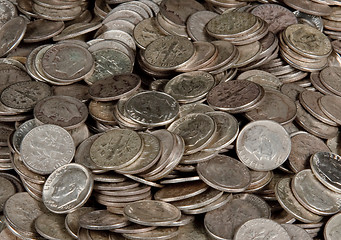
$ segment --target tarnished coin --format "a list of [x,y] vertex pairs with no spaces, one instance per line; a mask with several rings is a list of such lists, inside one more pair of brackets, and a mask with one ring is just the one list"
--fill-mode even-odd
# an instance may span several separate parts
[[97,101],[110,101],[119,99],[130,95],[140,87],[141,83],[141,79],[138,75],[132,74],[125,74],[121,75],[113,76],[102,79],[95,82],[90,86],[89,91],[91,98]]
[[170,95],[176,99],[180,103],[188,103],[197,101],[204,97],[208,92],[215,84],[214,78],[211,74],[201,71],[194,71],[192,72],[184,73],[180,74],[168,81],[164,88],[164,92]]
[[21,111],[28,111],[33,109],[37,102],[46,97],[53,95],[50,87],[48,84],[40,82],[30,81],[26,82],[22,82],[14,83],[10,85],[3,90],[0,95],[0,99],[3,104],[7,107]]
[[1,27],[0,32],[0,57],[1,57],[7,54],[18,46],[20,42],[23,38],[27,27],[27,22],[24,17],[19,16],[19,17],[12,18],[12,19],[8,21]]
[[336,192],[341,193],[341,177],[339,173],[339,172],[341,168],[341,159],[339,155],[333,153],[327,152],[319,152],[312,155],[310,161],[310,165],[312,170],[314,174],[320,181],[320,182],[328,188]]
[[139,233],[130,233],[132,234],[126,233],[125,233],[121,235],[127,239],[136,240],[147,240],[167,239],[171,239],[175,237],[179,234],[178,227],[159,227],[157,228],[147,232]]
[[65,217],[66,216],[57,214],[51,213],[44,213],[37,218],[34,223],[35,228],[40,235],[48,239],[62,239],[71,240],[73,239],[66,229],[65,224]]
[[[124,210],[124,215],[132,222],[143,225],[150,226],[166,226],[170,223],[177,221],[181,217],[181,213],[179,209],[168,203],[160,201],[152,200],[144,200],[142,201],[138,201],[127,205]],[[148,211],[145,210],[148,209]]]
[[94,211],[95,209],[91,207],[81,207],[72,212],[67,214],[65,218],[65,226],[69,234],[75,238],[77,235],[80,228],[79,221],[80,217],[86,213]]
[[295,15],[288,9],[280,5],[274,4],[263,4],[254,8],[251,12],[252,14],[261,18],[266,21],[269,25],[269,31],[275,33],[279,32],[283,30],[288,26],[292,25],[293,24],[297,24],[297,20]]
[[[249,186],[251,182],[251,177],[250,172],[247,167],[240,162],[233,158],[227,156],[221,155],[217,155],[209,160],[198,164],[197,169],[199,176],[203,181],[213,188],[226,192],[241,192],[245,190]],[[226,168],[229,168],[230,170],[226,172]]]
[[16,193],[16,189],[14,185],[13,185],[11,181],[1,176],[0,177],[0,211],[2,211],[4,207],[5,202],[13,195]]
[[116,103],[112,101],[107,102],[97,101],[91,100],[88,107],[89,109],[89,113],[91,116],[91,117],[100,122],[115,125],[116,123],[116,121],[113,113]]
[[275,190],[276,197],[278,201],[283,208],[297,219],[305,223],[316,223],[321,221],[322,217],[313,213],[309,211],[305,208],[298,202],[293,194],[290,186],[291,178],[282,178],[277,184]]
[[201,193],[207,190],[209,186],[204,183],[205,182],[199,181],[192,181],[194,182],[189,182],[172,184],[168,185],[165,187],[159,190],[154,194],[154,199],[169,202],[183,200],[200,194]]
[[292,181],[291,187],[294,194],[297,200],[305,207],[309,210],[319,215],[330,215],[335,214],[340,211],[341,206],[340,205],[341,198],[341,194],[333,191],[325,187],[314,175],[310,169],[305,169],[296,174]]
[[299,1],[289,0],[284,0],[283,2],[287,5],[293,8],[305,13],[310,14],[317,16],[326,16],[330,15],[332,11],[331,7],[330,7],[326,4],[317,3],[316,1],[303,0]]
[[[132,234],[137,233],[141,233],[150,231],[155,229],[157,227],[155,226],[145,226],[133,223],[130,223],[128,226],[120,228],[114,229],[111,231],[114,232],[123,234],[127,233],[127,234],[131,233]],[[108,208],[109,212],[111,208]]]
[[296,116],[296,105],[294,101],[287,96],[278,91],[266,89],[264,98],[262,101],[257,107],[252,110],[245,113],[245,115],[248,119],[252,121],[261,120],[271,120],[280,123],[282,125],[293,121]]
[[111,213],[106,210],[98,210],[90,212],[84,214],[84,215],[80,216],[79,222],[80,226],[81,227],[92,230],[111,230],[117,228],[123,227],[128,225],[129,223],[127,219],[124,216]]
[[1,0],[0,3],[0,7],[2,14],[0,21],[1,25],[5,24],[7,22],[14,17],[17,16],[17,11],[16,7],[11,1],[5,0]]
[[165,36],[165,34],[161,31],[160,30],[155,18],[147,18],[137,24],[133,31],[133,36],[136,43],[140,48],[145,49],[150,43],[159,38]]
[[287,232],[291,238],[293,240],[312,240],[312,238],[304,229],[293,224],[281,224],[281,225]]
[[60,21],[51,21],[43,19],[38,19],[28,23],[26,32],[25,33],[23,40],[25,42],[30,43],[43,41],[49,39],[58,34],[64,29],[64,22]]
[[72,97],[66,96],[51,96],[39,101],[34,108],[34,116],[36,120],[40,123],[47,124],[53,124],[58,125],[68,130],[75,128],[79,126],[84,123],[88,115],[88,110],[85,104],[79,100]]
[[315,136],[308,133],[302,133],[298,133],[291,137],[291,150],[290,154],[288,158],[290,167],[292,171],[296,173],[301,171],[305,169],[310,169],[310,158],[314,153],[321,152],[329,152],[330,150],[323,140]]
[[213,119],[206,114],[198,113],[194,113],[183,117],[173,122],[168,128],[168,130],[180,136],[184,139],[185,145],[185,155],[191,154],[199,151],[206,147],[212,141],[214,137],[214,133],[216,132],[216,125]]
[[264,89],[259,85],[250,81],[244,80],[233,80],[235,81],[230,81],[219,84],[210,90],[207,96],[207,100],[208,104],[214,108],[231,113],[238,113],[246,111],[256,107],[259,102],[264,96]]
[[56,81],[67,83],[77,81],[83,79],[87,75],[93,71],[94,67],[94,59],[89,51],[79,45],[75,44],[62,43],[54,45],[47,50],[44,54],[42,60],[42,69],[45,74],[50,78]]
[[234,195],[232,200],[226,204],[219,208],[209,212],[206,214],[204,220],[205,228],[210,236],[214,237],[216,239],[233,239],[234,236],[238,228],[243,224],[249,220],[259,218],[270,218],[270,209],[266,202],[259,197],[251,194],[238,194]]
[[260,121],[255,121],[248,124],[242,129],[237,139],[236,148],[238,157],[245,165],[254,170],[259,171],[267,171],[272,170],[283,164],[289,155],[291,148],[291,143],[289,135],[281,125],[275,122],[267,120],[258,120]]
[[134,162],[141,154],[143,150],[143,142],[141,138],[138,133],[132,130],[126,129],[114,129],[105,133],[94,141],[90,149],[90,156],[92,160],[95,164],[101,168],[108,169],[119,169],[127,166]]
[[40,202],[31,197],[26,191],[21,193],[17,193],[11,197],[7,200],[4,209],[4,214],[6,219],[9,223],[9,225],[16,229],[25,234],[25,237],[30,238],[34,238],[39,237],[34,227],[34,220],[42,214],[48,212],[43,203]]
[[145,50],[144,55],[145,60],[148,66],[165,71],[166,70],[174,70],[182,66],[187,63],[194,53],[194,44],[187,39],[183,37],[175,36],[167,36],[165,37],[159,38],[148,45]]
[[326,67],[321,71],[319,76],[321,81],[322,85],[326,88],[331,92],[336,95],[341,96],[341,88],[339,85],[341,69],[340,67]]
[[329,219],[325,226],[324,231],[324,236],[325,240],[337,240],[341,239],[340,236],[339,231],[341,224],[341,213],[334,215],[333,217]]
[[318,105],[324,114],[333,121],[337,123],[339,125],[341,125],[341,121],[340,120],[341,116],[340,113],[341,101],[341,97],[330,95],[324,95],[326,96],[321,96],[318,100]]
[[56,125],[46,124],[32,129],[31,131],[27,133],[23,140],[20,148],[21,158],[25,165],[32,171],[36,173],[44,175],[49,174],[59,167],[71,162],[74,156],[75,152],[75,148],[73,140],[70,134],[64,129]]
[[98,137],[102,135],[103,134],[96,134],[92,136],[83,141],[77,148],[75,155],[75,162],[80,164],[92,170],[97,170],[100,168],[91,160],[90,155],[90,148],[93,143]]
[[49,176],[44,185],[43,192],[43,201],[46,207],[52,212],[60,214],[64,213],[68,213],[73,211],[78,208],[84,205],[90,196],[92,191],[93,185],[93,179],[89,170],[83,166],[75,163],[71,163],[61,167],[57,169]]
[[134,121],[140,124],[147,126],[153,127],[160,126],[168,124],[174,120],[177,116],[179,112],[179,105],[175,99],[169,95],[165,93],[153,91],[147,91],[136,94],[128,99],[125,105],[125,111],[128,117]]
[[195,41],[204,41],[208,42],[212,40],[213,38],[207,34],[205,27],[206,25],[210,20],[218,15],[217,13],[210,11],[199,11],[194,13],[189,16],[186,22],[186,27],[188,34],[194,42]]
[[257,219],[252,219],[246,222],[242,225],[239,228],[235,234],[233,239],[238,240],[246,239],[250,237],[251,236],[254,238],[262,238],[267,237],[265,238],[273,239],[290,240],[291,238],[285,229],[279,224],[272,220],[268,219],[256,218]]
[[29,74],[25,71],[19,68],[14,65],[4,65],[0,64],[0,81],[1,85],[0,86],[0,90],[2,90],[11,84],[18,82],[25,81],[30,81],[32,80]]

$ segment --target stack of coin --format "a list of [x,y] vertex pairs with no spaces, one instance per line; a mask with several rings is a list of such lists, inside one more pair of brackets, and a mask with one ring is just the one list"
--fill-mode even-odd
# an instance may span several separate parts
[[341,12],[339,8],[340,7],[333,6],[335,7],[331,7],[332,11],[330,15],[326,16],[323,17],[323,19],[324,33],[330,37],[332,39],[339,40],[341,39],[341,35],[340,33],[341,29],[340,25],[341,19]]
[[61,3],[57,1],[52,1],[52,2],[44,0],[35,0],[32,4],[32,9],[35,14],[40,18],[55,21],[65,21],[72,20],[76,18],[87,8],[88,2],[83,0],[71,1],[63,1],[63,3]]
[[280,45],[281,55],[285,61],[293,67],[303,71],[312,72],[320,70],[327,66],[327,57],[331,54],[332,50],[331,44],[329,39],[322,33],[316,29],[312,27],[302,24],[293,24],[285,29],[280,35]]

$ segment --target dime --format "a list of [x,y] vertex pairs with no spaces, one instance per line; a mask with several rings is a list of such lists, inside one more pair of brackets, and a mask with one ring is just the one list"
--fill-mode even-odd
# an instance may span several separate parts
[[310,162],[311,168],[314,174],[324,186],[338,193],[341,193],[341,181],[340,176],[338,172],[341,167],[340,160],[340,156],[336,154],[328,152],[320,152],[313,154],[310,159]]
[[[168,203],[160,201],[152,200],[145,200],[136,202],[127,205],[124,210],[124,215],[132,222],[143,225],[150,226],[167,226],[168,224],[178,220],[181,216],[180,210]],[[145,211],[146,208],[149,211]]]
[[245,165],[254,170],[259,171],[268,171],[276,168],[285,162],[290,153],[291,145],[290,137],[284,128],[279,124],[275,122],[267,120],[258,120],[260,121],[255,121],[248,124],[242,129],[237,139],[236,148],[238,157]]
[[306,90],[304,88],[300,86],[295,83],[285,83],[287,84],[283,84],[280,89],[281,92],[289,97],[293,100],[295,101],[298,100],[299,96],[300,93]]
[[234,237],[235,240],[239,240],[245,239],[251,236],[255,238],[257,237],[261,238],[265,237],[270,238],[287,240],[291,239],[291,238],[285,229],[279,224],[272,220],[268,219],[256,218],[257,219],[252,219],[246,222],[242,225],[239,228],[235,234]]
[[99,167],[91,160],[90,155],[90,148],[93,143],[98,137],[102,135],[103,134],[96,134],[86,139],[77,147],[75,155],[75,162],[80,164],[92,170],[97,169],[99,169]]
[[25,42],[30,43],[43,41],[49,39],[58,34],[64,29],[64,22],[52,21],[47,20],[43,19],[38,19],[31,22],[27,25],[27,27],[23,40]]
[[327,240],[335,240],[340,238],[340,236],[338,230],[341,224],[341,213],[334,215],[333,217],[328,220],[324,229],[324,238]]
[[291,189],[290,186],[291,179],[289,178],[284,178],[278,182],[275,189],[276,198],[283,208],[287,211],[297,219],[305,223],[316,223],[320,221],[321,221],[322,217],[315,214],[309,211],[305,208],[298,202],[293,194]]
[[139,186],[139,183],[134,181],[128,180],[123,180],[125,181],[115,182],[99,182],[95,183],[94,188],[95,190],[104,191],[120,191],[124,190],[128,191],[135,188]]
[[305,207],[309,210],[319,215],[330,215],[335,214],[340,211],[341,206],[339,204],[341,198],[341,194],[335,192],[325,187],[314,175],[310,169],[306,169],[296,174],[292,181],[292,190],[297,200]]
[[202,41],[209,42],[213,40],[213,38],[207,34],[205,27],[208,22],[213,18],[217,16],[218,16],[218,14],[211,11],[199,11],[194,13],[189,16],[186,22],[186,27],[188,34],[194,42],[195,41]]
[[287,232],[291,238],[293,240],[312,240],[311,236],[302,228],[297,226],[293,224],[281,224],[281,225]]
[[123,97],[126,97],[130,95],[140,87],[141,83],[141,79],[138,75],[132,74],[124,74],[122,75],[112,76],[104,78],[105,79],[100,79],[95,82],[90,86],[89,91],[91,98],[97,101],[111,101],[119,99]]
[[338,84],[339,79],[340,79],[339,75],[341,71],[341,68],[339,67],[327,67],[321,71],[319,76],[322,84],[328,90],[334,94],[341,96],[341,89]]
[[321,96],[318,100],[318,104],[323,113],[327,115],[327,117],[331,119],[339,125],[341,124],[341,122],[339,119],[339,111],[341,104],[341,98],[337,96],[329,95],[325,95],[327,96]]
[[56,34],[53,38],[54,41],[59,41],[79,37],[88,33],[96,30],[102,26],[102,24],[97,22],[85,23],[87,22],[83,23],[76,23],[66,27],[66,28],[57,35]]
[[93,186],[93,179],[88,169],[79,164],[72,163],[61,167],[55,170],[47,179],[44,185],[43,192],[43,201],[46,207],[52,212],[60,214],[65,213],[71,212],[85,204],[91,194]]
[[[249,186],[251,182],[251,178],[250,171],[241,163],[235,159],[227,156],[221,155],[217,155],[209,160],[198,164],[197,169],[199,176],[203,181],[213,188],[226,192],[241,192],[245,190]],[[230,169],[230,171],[225,171],[226,167]]]
[[125,105],[125,111],[128,117],[134,121],[140,124],[147,126],[154,127],[168,124],[174,120],[177,116],[179,112],[179,106],[176,100],[168,94],[159,92],[151,91],[147,91],[136,94],[128,99]]
[[113,102],[112,101],[108,102],[101,102],[92,100],[89,104],[89,112],[91,116],[91,117],[100,122],[115,125],[116,123],[116,121],[113,112],[116,104]]
[[35,128],[28,132],[22,141],[21,147],[20,148],[21,158],[25,165],[32,171],[39,174],[49,174],[59,167],[64,165],[70,163],[73,158],[75,152],[75,148],[73,140],[70,134],[66,130],[61,127],[55,125],[47,124]]
[[77,237],[78,232],[80,228],[79,222],[79,218],[86,213],[94,211],[96,209],[89,207],[81,207],[72,212],[67,214],[65,218],[65,226],[69,234],[74,237]]
[[139,233],[134,233],[129,234],[127,233],[121,235],[127,239],[138,240],[152,240],[161,239],[171,239],[175,237],[179,234],[178,227],[159,227],[157,228],[147,232]]
[[170,202],[182,200],[192,197],[193,197],[202,193],[208,189],[208,187],[204,182],[200,181],[192,181],[194,182],[177,183],[168,185],[165,187],[159,190],[154,194],[154,198],[161,201]]
[[42,236],[48,239],[64,239],[69,240],[73,239],[68,232],[65,227],[65,216],[57,214],[51,213],[44,213],[37,218],[34,223],[35,228],[38,233]]
[[135,131],[126,129],[114,129],[105,133],[95,140],[91,146],[90,151],[90,156],[92,160],[95,164],[101,168],[116,170],[127,166],[134,162],[140,155],[143,149],[143,143],[141,138]]
[[252,121],[261,120],[271,120],[279,123],[282,125],[293,121],[296,116],[296,105],[294,101],[287,96],[283,94],[278,91],[266,89],[264,98],[260,104],[252,110],[245,113],[245,115],[248,119]]
[[288,158],[290,167],[292,171],[296,173],[301,171],[305,169],[310,169],[310,158],[314,153],[321,152],[329,152],[330,150],[323,140],[308,133],[302,132],[304,133],[298,133],[291,137],[291,150],[290,154]]
[[80,215],[79,223],[80,227],[85,228],[91,230],[110,230],[127,226],[129,223],[127,219],[124,216],[111,213],[106,210],[97,210],[90,212],[86,213],[81,216]]
[[310,14],[317,16],[327,16],[331,14],[332,10],[328,5],[317,3],[313,1],[305,0],[303,0],[299,2],[292,0],[284,0],[284,3],[289,6],[300,11],[305,13]]
[[4,205],[7,200],[13,195],[16,193],[16,189],[12,182],[4,177],[0,176],[0,183],[1,181],[0,188],[0,211],[3,211]]

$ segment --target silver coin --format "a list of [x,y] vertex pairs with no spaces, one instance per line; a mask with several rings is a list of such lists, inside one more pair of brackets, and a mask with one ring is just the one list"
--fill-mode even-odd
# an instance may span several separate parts
[[80,226],[87,229],[94,230],[110,230],[127,226],[129,223],[127,219],[124,216],[111,213],[106,210],[98,210],[86,213],[80,217],[79,222]]

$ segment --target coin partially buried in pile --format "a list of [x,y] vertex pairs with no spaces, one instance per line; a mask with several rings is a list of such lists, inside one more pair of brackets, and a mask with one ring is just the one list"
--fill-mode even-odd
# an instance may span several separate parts
[[340,173],[341,75],[341,4],[336,0],[291,1],[214,0],[97,0],[92,2],[84,0],[0,0],[0,109],[0,239],[131,239],[135,240],[188,239],[339,239],[341,179]]

